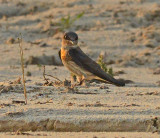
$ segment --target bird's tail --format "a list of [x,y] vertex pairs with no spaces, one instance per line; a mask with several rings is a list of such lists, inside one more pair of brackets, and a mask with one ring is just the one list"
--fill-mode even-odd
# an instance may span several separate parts
[[105,73],[106,74],[102,74],[104,75],[100,78],[98,76],[97,80],[107,83],[113,84],[117,86],[125,86],[125,82],[118,80],[117,80],[110,75]]

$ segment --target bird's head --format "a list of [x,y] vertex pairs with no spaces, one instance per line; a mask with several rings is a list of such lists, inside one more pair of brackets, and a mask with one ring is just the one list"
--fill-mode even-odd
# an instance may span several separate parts
[[72,47],[77,45],[78,41],[78,35],[74,32],[66,32],[63,34],[62,41],[62,46],[65,47]]

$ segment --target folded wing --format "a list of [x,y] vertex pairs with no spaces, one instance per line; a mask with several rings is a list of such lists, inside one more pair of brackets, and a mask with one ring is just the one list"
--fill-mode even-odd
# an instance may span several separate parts
[[62,61],[61,56],[61,50],[58,51],[60,52],[58,52],[60,60]]
[[85,70],[89,71],[90,72],[96,76],[98,76],[98,77],[107,81],[115,85],[120,86],[125,86],[125,83],[117,80],[112,77],[112,76],[108,74],[104,71],[101,68],[97,63],[90,58],[78,47],[79,48],[70,49],[69,51],[69,55],[72,59],[72,61],[76,63],[79,66]]

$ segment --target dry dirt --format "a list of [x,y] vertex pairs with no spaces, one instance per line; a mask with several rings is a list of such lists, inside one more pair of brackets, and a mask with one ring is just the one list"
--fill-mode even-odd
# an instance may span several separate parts
[[[0,0],[0,132],[5,132],[10,131],[14,132],[19,131],[75,131],[123,131],[160,132],[160,0],[154,0],[85,0],[45,0],[29,0],[25,1],[17,0]],[[61,37],[63,32],[68,30],[75,31],[79,37],[79,45],[83,51],[93,59],[96,60],[101,53],[104,57],[104,61],[107,63],[107,67],[112,67],[116,78],[123,79],[127,82],[126,87],[118,87],[107,84],[94,82],[87,86],[78,86],[73,90],[64,85],[64,83],[60,85],[54,78],[46,76],[53,85],[51,86],[44,86],[43,69],[44,64],[46,67],[46,73],[58,78],[63,81],[71,79],[69,72],[63,67],[58,55],[61,44]],[[24,104],[23,88],[21,82],[21,71],[18,40],[21,33],[23,40],[22,44],[24,49],[25,73],[26,84],[27,88],[28,104]],[[75,21],[69,28],[63,28],[61,24],[61,19],[69,14],[72,19],[84,11],[83,16]]]
[[15,135],[15,133],[11,133],[7,132],[9,133],[4,133],[0,134],[1,137],[10,138],[15,138],[19,137],[24,138],[35,138],[40,137],[47,138],[49,137],[54,138],[52,137],[59,138],[159,138],[159,136],[158,134],[147,132],[149,133],[143,132],[25,132],[20,135],[21,134]]

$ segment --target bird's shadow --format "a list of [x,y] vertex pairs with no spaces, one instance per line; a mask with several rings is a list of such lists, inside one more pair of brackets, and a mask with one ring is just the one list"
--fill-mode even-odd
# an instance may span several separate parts
[[152,88],[156,88],[160,87],[155,84],[145,83],[135,83],[133,84],[128,84],[124,87],[136,87],[143,88],[141,87]]

